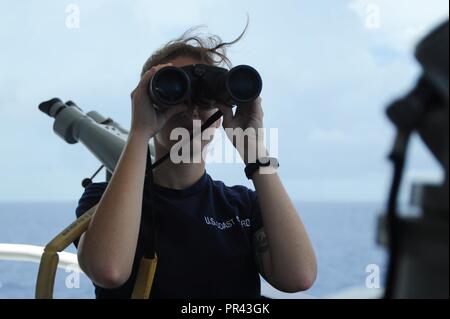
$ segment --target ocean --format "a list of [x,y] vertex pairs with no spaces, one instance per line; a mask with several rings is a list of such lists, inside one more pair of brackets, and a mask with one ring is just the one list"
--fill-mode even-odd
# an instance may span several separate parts
[[[268,284],[263,283],[263,292],[275,298],[323,298],[332,297],[351,288],[365,289],[376,290],[384,283],[387,255],[385,249],[376,244],[376,231],[377,219],[382,211],[383,205],[375,203],[297,203],[296,206],[310,236],[317,254],[319,270],[317,280],[311,289],[301,294],[287,295],[270,288]],[[59,232],[74,220],[76,203],[0,203],[0,243],[28,244],[43,246]],[[38,268],[38,263],[30,263],[0,260],[0,298],[34,298],[34,294]],[[79,281],[73,281],[73,273],[62,269],[58,269],[53,298],[95,298],[92,284],[84,274],[80,275]],[[75,248],[71,245],[66,251],[76,253]]]

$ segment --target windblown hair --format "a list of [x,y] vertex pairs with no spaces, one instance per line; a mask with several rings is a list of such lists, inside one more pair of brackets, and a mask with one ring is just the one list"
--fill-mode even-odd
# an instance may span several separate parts
[[188,57],[198,60],[207,65],[232,67],[232,63],[227,56],[227,48],[241,40],[245,34],[249,24],[248,19],[245,28],[238,38],[231,42],[223,42],[221,38],[217,35],[203,34],[198,31],[204,26],[197,26],[188,30],[180,37],[174,40],[170,41],[151,55],[144,65],[141,74],[142,75],[153,67],[158,65],[167,63],[179,57]]

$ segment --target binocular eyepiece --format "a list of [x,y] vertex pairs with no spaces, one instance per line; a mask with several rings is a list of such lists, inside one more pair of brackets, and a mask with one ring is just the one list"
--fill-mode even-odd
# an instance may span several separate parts
[[191,103],[205,109],[215,108],[217,104],[227,105],[232,106],[238,104],[248,103],[252,102],[258,98],[262,90],[262,80],[258,72],[252,67],[245,65],[238,66],[229,70],[223,68],[202,64],[196,64],[179,68],[170,66],[160,70],[155,74],[150,82],[149,87],[150,98],[157,109],[163,110],[171,106],[185,103],[190,105]]

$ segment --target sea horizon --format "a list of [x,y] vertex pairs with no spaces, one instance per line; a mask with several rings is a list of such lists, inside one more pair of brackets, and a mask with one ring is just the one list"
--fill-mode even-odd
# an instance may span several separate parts
[[[294,202],[313,243],[319,263],[319,271],[317,279],[313,287],[304,294],[296,295],[287,295],[271,290],[272,295],[281,298],[301,298],[305,296],[312,296],[316,298],[322,298],[333,295],[350,288],[366,289],[367,279],[371,274],[367,267],[378,267],[381,285],[385,276],[386,250],[376,244],[376,229],[382,206],[380,203],[366,202]],[[75,209],[78,201],[60,201],[56,202],[0,202],[0,243],[8,243],[44,246],[75,219]],[[33,298],[38,265],[33,263],[29,264],[20,262],[0,260],[0,298]],[[55,285],[55,298],[94,298],[92,282],[83,274],[80,280],[81,289],[67,289],[64,282],[67,274],[60,268]],[[72,253],[77,253],[75,247],[71,244],[65,251]],[[268,286],[263,282],[263,287]]]

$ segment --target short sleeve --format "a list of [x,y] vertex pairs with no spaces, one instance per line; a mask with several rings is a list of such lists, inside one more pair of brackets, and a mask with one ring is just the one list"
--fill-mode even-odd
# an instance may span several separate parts
[[252,190],[248,190],[249,198],[250,198],[251,212],[251,222],[252,226],[251,230],[253,235],[259,230],[264,227],[263,222],[261,211],[259,203],[258,196],[256,192]]
[[[85,190],[78,202],[78,205],[76,209],[76,217],[78,218],[80,217],[91,208],[99,202],[108,184],[108,183],[105,182],[101,183],[93,183],[88,186]],[[74,244],[77,248],[79,239],[74,241]]]

